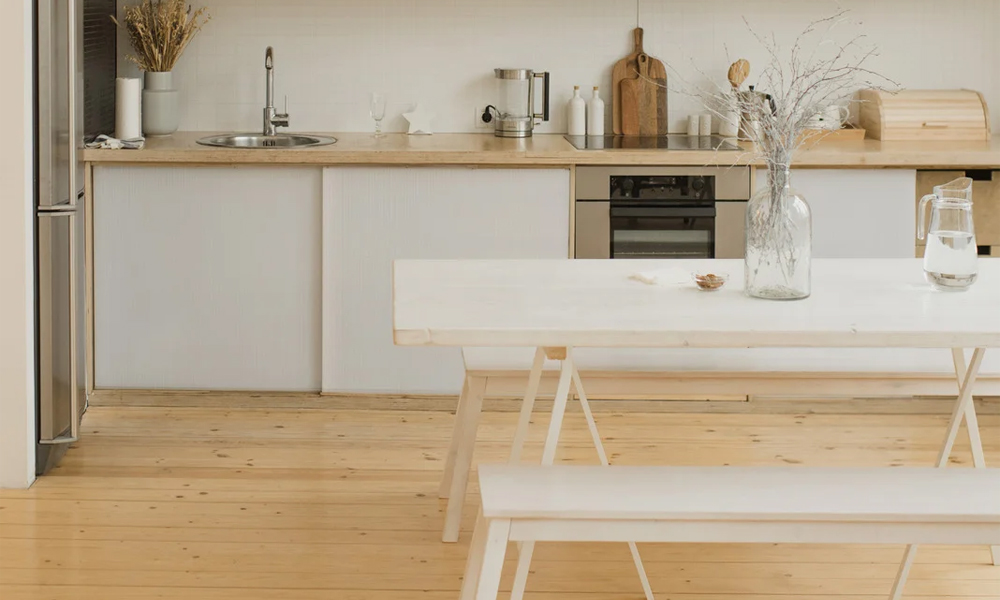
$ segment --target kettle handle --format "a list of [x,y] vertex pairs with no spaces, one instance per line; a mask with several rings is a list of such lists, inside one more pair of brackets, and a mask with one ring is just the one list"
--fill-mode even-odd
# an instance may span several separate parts
[[927,229],[927,204],[938,197],[933,194],[929,194],[922,197],[918,206],[918,240],[925,240],[928,232]]
[[[543,78],[543,111],[541,115],[536,114],[532,115],[535,118],[540,118],[545,122],[549,121],[550,117],[550,73],[546,71],[541,73],[535,73],[534,78]],[[532,107],[533,112],[534,107]]]

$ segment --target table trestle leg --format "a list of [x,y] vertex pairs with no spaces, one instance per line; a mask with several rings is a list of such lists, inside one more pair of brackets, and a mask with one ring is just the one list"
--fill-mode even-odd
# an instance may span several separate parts
[[543,348],[537,348],[535,354],[526,392],[523,400],[518,422],[508,461],[509,464],[516,464],[520,461],[529,428],[534,405],[540,383],[546,356]]
[[449,498],[454,475],[455,460],[463,438],[463,427],[466,421],[465,412],[468,404],[467,400],[469,393],[469,376],[466,374],[458,401],[456,411],[455,422],[442,478],[439,489],[439,498],[444,499]]
[[[963,420],[965,421],[970,438],[975,467],[985,466],[984,456],[972,392],[985,352],[985,348],[976,348],[973,352],[970,364],[965,368],[965,358],[963,349],[953,349],[953,360],[959,385],[959,392],[949,424],[945,440],[938,457],[937,468],[946,468]],[[907,547],[890,595],[890,600],[900,600],[917,551],[917,545],[909,545]],[[997,548],[993,548],[994,565],[997,563]]]
[[[559,353],[562,363],[549,428],[544,447],[542,461],[543,466],[553,464],[567,404],[571,388],[575,388],[602,465],[609,464],[592,412],[572,356],[572,349],[566,348],[564,357]],[[535,542],[524,542],[521,547],[510,600],[522,600],[525,589]],[[655,600],[639,554],[635,544],[631,541],[629,545],[647,600]],[[544,361],[544,355],[538,356],[542,349],[536,352],[536,361],[529,382],[528,396],[533,397],[538,388],[535,378],[536,370],[540,375],[541,367],[539,361]],[[522,420],[527,430],[527,422],[524,418],[526,407],[522,407]],[[515,443],[519,438],[523,445],[523,437],[516,434]],[[545,354],[551,354],[553,349],[544,349]],[[530,418],[530,410],[526,412]]]
[[[976,468],[986,468],[985,456],[974,402],[970,402],[967,406],[965,414],[965,421],[973,457],[973,463]],[[956,373],[965,373],[967,370],[964,350],[957,348],[952,350]],[[1000,566],[1000,546],[992,546],[991,551],[993,566]]]
[[453,462],[450,488],[443,535],[443,542],[457,542],[459,535],[462,509],[465,502],[471,466],[486,384],[486,377],[467,377],[467,394],[460,404],[456,420],[454,444],[456,452]]
[[[579,372],[574,365],[573,370],[573,378],[574,386],[584,414],[597,452],[602,465],[609,467],[610,463],[605,450],[583,386]],[[635,542],[627,542],[647,600],[653,600],[653,593],[639,553]]]
[[[573,365],[571,356],[567,355],[562,362],[559,379],[553,405],[549,428],[544,447],[541,465],[552,465],[554,460],[569,394],[572,377]],[[534,546],[534,541],[527,541],[521,545],[518,563],[511,593],[511,600],[521,600],[524,593]]]

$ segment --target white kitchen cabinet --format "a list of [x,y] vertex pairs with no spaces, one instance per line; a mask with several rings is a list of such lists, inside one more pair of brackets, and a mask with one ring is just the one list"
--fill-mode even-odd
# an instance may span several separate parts
[[95,384],[101,388],[319,390],[321,378],[321,169],[300,167],[170,167],[96,166],[94,175],[95,329]]
[[324,170],[323,331],[323,390],[327,392],[457,393],[462,385],[463,365],[459,349],[394,347],[392,337],[392,313],[391,266],[394,259],[490,259],[567,258],[569,251],[570,173],[565,169],[512,169],[333,167]]
[[[915,196],[916,174],[915,170],[895,169],[793,169],[791,184],[808,202],[812,210],[813,258],[912,258],[914,253],[915,215],[912,202]],[[756,184],[759,189],[766,184],[766,170],[757,170]]]

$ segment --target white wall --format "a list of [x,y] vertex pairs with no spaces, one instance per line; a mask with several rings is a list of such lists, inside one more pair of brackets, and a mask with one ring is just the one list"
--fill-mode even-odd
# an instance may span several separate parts
[[[671,87],[683,80],[699,83],[692,57],[702,71],[724,84],[728,65],[739,56],[761,65],[765,58],[743,23],[744,14],[759,32],[795,35],[809,21],[830,15],[841,5],[882,50],[872,67],[908,87],[950,88],[967,87],[983,91],[992,107],[994,129],[1000,130],[1000,7],[997,0],[464,0],[197,0],[194,5],[208,4],[214,18],[191,45],[176,70],[182,101],[182,130],[259,129],[264,98],[263,54],[267,44],[276,47],[277,98],[288,95],[293,130],[370,131],[367,97],[374,90],[388,94],[387,129],[404,130],[406,123],[399,115],[418,101],[436,113],[435,128],[439,131],[472,131],[474,110],[495,101],[493,67],[533,68],[552,72],[554,120],[538,131],[565,132],[563,106],[574,86],[601,85],[608,101],[612,65],[631,49],[631,30],[638,20],[645,31],[647,51],[678,71]],[[677,90],[669,95],[672,128],[684,130],[682,119],[698,109],[697,103]],[[121,73],[135,75],[137,71],[121,60]],[[122,55],[130,51],[125,36],[121,36]]]
[[0,113],[11,127],[5,129],[4,143],[0,145],[0,488],[28,487],[34,478],[35,407],[34,402],[33,261],[32,163],[31,28],[31,1],[17,0],[6,2],[4,18],[0,20],[0,55],[5,57],[4,76],[9,88],[0,97]]

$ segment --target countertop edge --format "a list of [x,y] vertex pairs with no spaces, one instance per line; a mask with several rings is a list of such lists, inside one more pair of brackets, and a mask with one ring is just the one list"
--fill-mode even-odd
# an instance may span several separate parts
[[[605,165],[763,166],[750,147],[741,152],[629,150],[575,150],[561,135],[547,134],[521,140],[503,139],[484,134],[443,134],[416,137],[393,133],[382,140],[374,141],[366,134],[332,134],[340,139],[338,146],[306,149],[232,149],[198,146],[196,140],[210,132],[180,132],[168,138],[151,138],[143,150],[113,150],[87,149],[83,151],[83,161],[97,165],[273,165],[328,166],[351,165],[392,166],[547,167],[558,168]],[[873,140],[858,142],[820,142],[799,150],[792,168],[864,169],[1000,169],[1000,136],[995,136],[988,142],[880,142]]]

